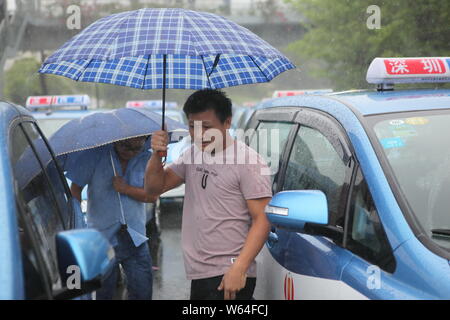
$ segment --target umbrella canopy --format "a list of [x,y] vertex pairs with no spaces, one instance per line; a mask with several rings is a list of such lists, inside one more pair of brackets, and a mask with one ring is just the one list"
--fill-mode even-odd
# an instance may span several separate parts
[[[63,126],[49,139],[49,143],[60,164],[64,171],[70,171],[72,166],[79,166],[78,158],[85,152],[96,152],[96,148],[118,141],[134,137],[145,136],[151,135],[155,131],[159,129],[161,119],[161,115],[145,109],[122,108],[106,112],[98,112],[76,119],[70,121]],[[20,187],[25,186],[41,172],[41,167],[35,156],[32,148],[28,147],[17,162],[17,178]],[[177,141],[183,136],[188,134],[187,127],[183,124],[171,119],[167,119],[167,128],[171,136],[172,141]],[[44,140],[40,138],[33,141],[33,145],[42,162],[45,167],[50,163],[52,159]],[[146,146],[149,149],[149,140]]]
[[[160,129],[161,115],[143,108],[138,109],[134,108],[121,108],[105,112],[97,112],[68,122],[52,135],[49,141],[54,151],[57,156],[95,148],[118,141],[136,137],[151,135],[155,131]],[[187,134],[187,128],[184,124],[168,118],[166,122],[168,132],[172,132],[178,131],[182,134]]]
[[186,89],[221,88],[253,83],[268,82],[281,73],[295,67],[285,56],[266,42],[245,28],[220,16],[209,13],[192,11],[183,9],[145,9],[120,13],[103,18],[95,22],[73,38],[46,60],[39,72],[64,76],[77,81],[106,83],[143,89],[163,89],[167,88]]

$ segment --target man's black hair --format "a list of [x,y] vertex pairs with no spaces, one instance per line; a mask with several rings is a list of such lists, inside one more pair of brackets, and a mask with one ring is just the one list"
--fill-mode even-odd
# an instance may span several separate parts
[[213,89],[203,89],[197,91],[190,96],[186,101],[184,105],[183,110],[187,117],[191,114],[202,112],[212,109],[215,113],[219,120],[223,123],[227,120],[226,119],[232,116],[232,104],[231,100],[227,97],[225,93],[221,91]]

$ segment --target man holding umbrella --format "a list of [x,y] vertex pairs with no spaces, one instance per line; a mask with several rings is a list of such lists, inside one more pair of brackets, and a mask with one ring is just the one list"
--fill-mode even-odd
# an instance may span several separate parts
[[[205,89],[196,92],[189,97],[184,106],[184,111],[189,121],[190,134],[194,144],[181,155],[179,159],[166,168],[163,167],[159,152],[167,150],[168,135],[165,131],[154,132],[152,136],[153,154],[147,166],[145,180],[145,189],[149,197],[155,197],[183,183],[186,183],[182,228],[182,244],[187,276],[191,281],[191,299],[197,300],[208,299],[251,299],[256,281],[256,265],[254,260],[267,238],[270,226],[264,211],[272,195],[269,176],[261,174],[267,167],[261,157],[253,150],[240,141],[233,140],[227,131],[231,123],[231,101],[219,90]],[[245,153],[257,161],[238,163],[237,157]],[[192,158],[206,161],[192,161]]]
[[[127,278],[128,299],[150,300],[152,296],[152,264],[145,234],[145,202],[155,202],[156,198],[147,195],[143,187],[145,167],[151,153],[143,149],[147,137],[138,137],[120,141],[99,148],[94,152],[87,152],[77,159],[78,166],[67,173],[67,177],[72,181],[71,189],[73,196],[80,200],[83,187],[88,185],[88,225],[101,231],[111,243],[115,250],[117,260],[122,266]],[[97,300],[108,300],[113,299],[119,270],[118,264],[97,294]]]
[[[162,126],[165,121],[165,89],[184,89],[197,90],[205,88],[217,89],[234,86],[268,82],[281,73],[296,67],[281,52],[248,30],[225,18],[210,13],[174,8],[143,8],[138,10],[118,13],[98,20],[83,30],[46,59],[39,72],[67,77],[76,81],[114,84],[140,89],[162,89]],[[235,243],[234,250],[242,246],[242,252],[236,256],[232,267],[213,258],[211,265],[219,266],[224,275],[220,288],[224,289],[226,298],[232,298],[237,291],[246,284],[245,273],[253,275],[253,256],[260,250],[267,236],[268,224],[264,214],[264,207],[271,195],[268,181],[255,173],[261,168],[243,165],[234,175],[226,175],[237,179],[228,183],[236,183],[243,189],[234,193],[211,193],[209,199],[214,199],[219,206],[224,199],[233,199],[238,205],[231,204],[224,211],[234,218],[229,221],[251,221],[251,227],[247,231],[238,222],[239,235],[229,243]],[[158,184],[145,186],[149,194],[156,195],[183,182],[189,187],[195,185],[190,178],[191,166],[177,165],[163,171],[161,163],[166,147],[167,136],[160,130],[152,148],[162,153],[153,156],[147,169],[146,182]],[[215,129],[226,133],[231,115],[231,110],[222,116],[218,108],[203,108],[187,108],[187,113],[193,120],[202,120],[207,124],[204,129]],[[227,170],[231,167],[210,169],[199,167],[201,191],[187,191],[193,197],[212,191],[218,169]],[[227,148],[215,148],[218,153],[231,146],[243,152],[250,151],[243,145],[234,141],[225,133],[222,140]],[[201,213],[219,213],[217,209],[205,210],[211,202],[199,202],[205,206]],[[208,101],[211,105],[221,105],[224,97]],[[151,176],[165,180],[165,185],[149,180]],[[258,193],[251,191],[254,185],[265,189]],[[227,237],[217,238],[214,243],[231,240]],[[198,278],[201,274],[194,272],[191,278]],[[211,145],[206,141],[200,148]],[[202,254],[197,261],[208,257]],[[194,199],[184,203],[193,205]],[[243,240],[237,245],[235,239]],[[248,234],[247,241],[241,238]],[[195,252],[190,248],[184,252]],[[185,213],[193,210],[185,209]]]

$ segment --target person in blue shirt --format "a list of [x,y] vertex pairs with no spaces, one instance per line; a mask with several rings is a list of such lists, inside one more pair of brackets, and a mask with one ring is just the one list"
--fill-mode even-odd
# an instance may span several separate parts
[[108,300],[114,297],[120,263],[127,277],[128,299],[150,300],[152,296],[152,264],[147,242],[145,225],[146,223],[145,202],[156,202],[156,198],[149,197],[144,190],[144,175],[147,162],[151,155],[150,151],[145,149],[146,137],[138,137],[117,142],[97,148],[91,151],[84,152],[76,159],[77,165],[65,175],[72,181],[71,190],[74,197],[81,201],[81,193],[84,187],[88,185],[88,200],[87,215],[88,227],[101,231],[115,249],[117,264],[111,274],[97,293],[97,300]]

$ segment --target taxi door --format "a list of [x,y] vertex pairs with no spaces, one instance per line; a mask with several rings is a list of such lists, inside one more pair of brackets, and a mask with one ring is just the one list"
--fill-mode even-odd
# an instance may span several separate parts
[[[326,194],[329,211],[329,224],[325,226],[306,224],[302,234],[273,227],[267,242],[257,259],[258,265],[258,279],[254,297],[261,299],[339,299],[342,286],[346,286],[341,280],[342,272],[354,254],[342,247],[344,233],[345,215],[349,191],[349,187],[354,167],[354,162],[343,130],[335,120],[324,113],[305,108],[291,108],[297,111],[291,122],[283,124],[291,129],[286,143],[279,137],[280,146],[283,150],[279,158],[279,165],[273,167],[278,171],[273,173],[273,193],[288,190],[321,190]],[[265,109],[255,116],[260,120],[255,135],[263,128],[275,125],[277,108],[273,108],[269,118]],[[265,151],[260,142],[258,152]],[[268,157],[262,152],[262,157]]]

